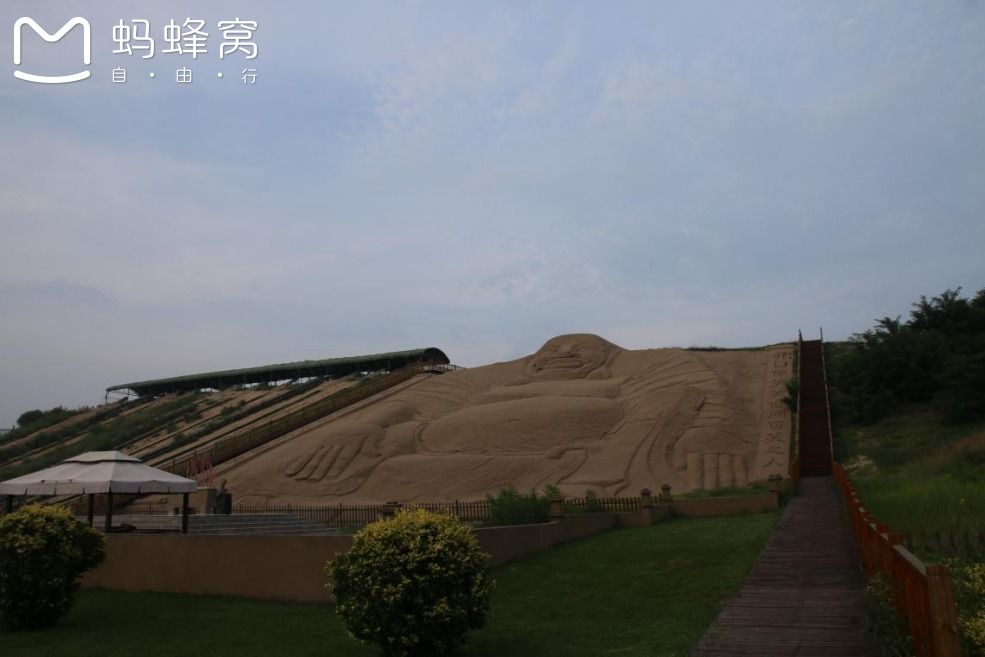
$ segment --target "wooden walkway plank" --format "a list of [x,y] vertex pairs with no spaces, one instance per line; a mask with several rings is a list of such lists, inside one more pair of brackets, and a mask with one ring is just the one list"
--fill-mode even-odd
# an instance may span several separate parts
[[746,656],[769,657],[874,657],[877,653],[865,633],[864,579],[853,537],[842,516],[841,501],[832,477],[809,477],[801,480],[800,495],[788,504],[770,540],[744,583],[742,590],[724,609],[693,652],[691,657],[735,657]]

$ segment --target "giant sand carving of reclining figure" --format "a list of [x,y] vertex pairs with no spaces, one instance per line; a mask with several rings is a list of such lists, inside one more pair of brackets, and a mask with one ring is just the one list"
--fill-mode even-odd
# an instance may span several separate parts
[[581,495],[588,489],[610,496],[667,483],[679,490],[741,485],[760,475],[757,457],[761,419],[758,402],[734,393],[727,382],[698,353],[677,349],[627,351],[597,336],[580,334],[555,337],[529,358],[432,377],[379,402],[292,439],[230,473],[233,489],[248,499],[461,499],[480,497],[511,484],[522,490],[558,483],[566,494]]

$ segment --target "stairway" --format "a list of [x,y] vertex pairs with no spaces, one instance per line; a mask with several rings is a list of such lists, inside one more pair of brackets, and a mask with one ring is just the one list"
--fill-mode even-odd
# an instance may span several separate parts
[[800,441],[799,448],[801,475],[805,477],[831,475],[831,463],[832,459],[830,430],[824,366],[823,345],[821,339],[801,342],[800,361],[800,403],[798,416]]

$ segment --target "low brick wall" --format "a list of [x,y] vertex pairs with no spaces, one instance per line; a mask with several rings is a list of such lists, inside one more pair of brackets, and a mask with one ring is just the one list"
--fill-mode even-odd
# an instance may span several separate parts
[[615,513],[618,528],[639,528],[651,526],[671,516],[670,506],[662,505],[652,507],[648,510],[643,510],[632,512]]
[[594,513],[568,516],[559,521],[539,524],[483,528],[476,529],[475,533],[483,550],[491,555],[490,565],[495,566],[517,558],[548,549],[559,544],[601,533],[617,526],[616,514],[606,513]]
[[747,513],[761,513],[775,510],[779,508],[779,495],[775,493],[765,493],[760,495],[693,499],[674,499],[669,506],[673,516],[690,518],[735,515]]
[[[324,566],[332,556],[347,551],[352,544],[352,536],[180,535],[111,534],[107,538],[107,559],[99,568],[85,575],[82,586],[135,592],[142,591],[222,595],[300,601],[329,601],[330,597],[325,588]],[[552,523],[475,529],[475,533],[483,550],[491,555],[489,564],[493,566],[570,541],[604,532],[618,525],[615,513],[572,515]]]
[[[111,534],[107,538],[107,561],[83,578],[83,587],[131,591],[147,591],[223,595],[296,601],[329,601],[330,597],[325,589],[324,565],[332,556],[347,551],[352,544],[352,536],[274,536],[252,535]],[[494,566],[574,540],[598,534],[617,527],[646,527],[671,516],[698,517],[764,512],[778,508],[778,495],[766,494],[757,496],[679,500],[645,510],[622,513],[592,513],[571,515],[550,523],[476,529],[475,533],[483,550],[491,555],[490,565]]]
[[107,538],[107,559],[99,568],[85,575],[82,586],[127,591],[141,591],[225,595],[299,601],[326,601],[330,598],[323,587],[326,580],[323,571],[326,561],[334,555],[348,550],[352,542],[352,536],[181,535],[177,534],[151,535],[110,534]]

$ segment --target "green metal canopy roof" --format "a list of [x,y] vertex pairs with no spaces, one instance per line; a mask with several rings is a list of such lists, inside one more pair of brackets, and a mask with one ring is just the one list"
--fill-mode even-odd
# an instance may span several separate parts
[[325,376],[340,377],[359,372],[370,371],[393,370],[415,362],[423,362],[429,364],[450,364],[449,358],[439,348],[426,348],[376,354],[315,360],[309,360],[255,367],[203,373],[120,384],[106,388],[106,392],[129,390],[140,396],[211,388],[219,389],[231,386],[310,377]]

